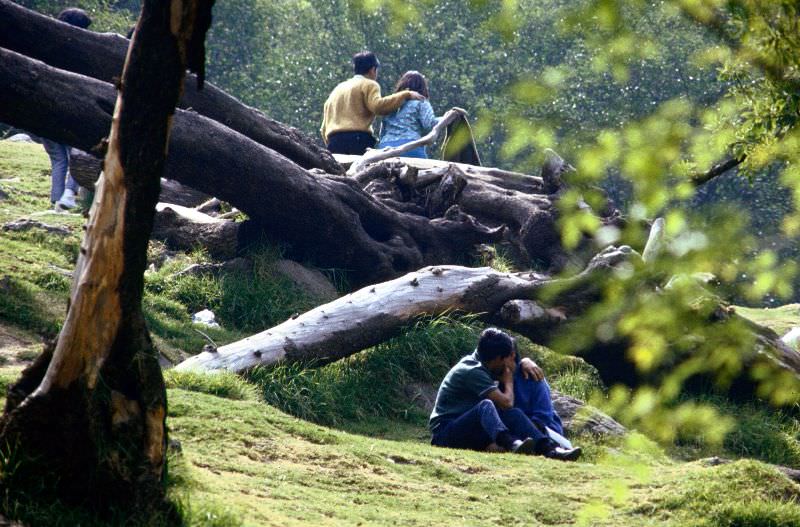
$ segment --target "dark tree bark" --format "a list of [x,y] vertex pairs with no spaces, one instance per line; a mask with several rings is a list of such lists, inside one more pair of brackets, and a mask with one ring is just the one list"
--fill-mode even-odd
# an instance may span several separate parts
[[11,491],[43,492],[35,487],[25,489],[25,483],[51,488],[54,495],[37,495],[40,499],[56,498],[104,512],[127,507],[142,515],[163,507],[163,481],[166,459],[166,393],[156,351],[149,336],[141,309],[146,253],[164,165],[172,113],[179,97],[186,66],[202,71],[203,41],[210,22],[211,1],[146,0],[122,75],[106,157],[104,175],[100,181],[76,268],[66,320],[54,348],[40,359],[11,390],[0,424],[0,442],[15,449],[23,463],[3,484]]
[[[24,8],[8,0],[0,0],[0,47],[37,59],[57,68],[77,73],[107,82],[111,82],[120,76],[129,41],[120,35],[94,32],[73,26]],[[329,152],[297,129],[268,118],[261,112],[242,103],[210,83],[206,83],[203,90],[198,90],[196,79],[193,75],[187,75],[182,96],[178,104],[180,108],[189,109],[215,120],[263,145],[270,147],[305,168],[319,168],[330,173],[341,173],[342,169]]]
[[[175,115],[165,176],[226,201],[247,214],[272,237],[290,245],[298,258],[308,258],[326,267],[335,267],[352,272],[355,285],[387,279],[428,264],[462,262],[475,244],[501,242],[506,230],[501,224],[488,228],[467,214],[453,210],[441,218],[431,218],[397,211],[365,193],[355,179],[304,170],[285,157],[199,114],[177,110]],[[12,52],[0,49],[0,120],[85,150],[100,142],[110,121],[113,89],[109,84],[54,68]],[[552,210],[548,196],[520,196],[526,208],[536,203]],[[471,179],[475,185],[482,184],[481,178],[500,179],[496,176],[481,174]],[[469,181],[459,202],[468,205],[464,198],[470,188]],[[537,176],[525,176],[530,182],[541,181]]]
[[186,251],[201,247],[207,250],[209,255],[216,259],[227,260],[235,258],[240,248],[239,229],[242,224],[229,220],[215,218],[202,213],[196,210],[171,204],[159,203],[151,237],[164,242],[170,249]]
[[[70,174],[81,186],[91,191],[95,191],[95,184],[99,178],[102,170],[103,159],[73,148],[70,158]],[[162,178],[159,201],[186,207],[195,207],[209,200],[209,195],[193,189],[176,181]]]
[[705,173],[696,174],[691,177],[691,182],[695,187],[699,187],[717,177],[735,168],[745,161],[746,155],[738,158],[732,157],[715,165]]

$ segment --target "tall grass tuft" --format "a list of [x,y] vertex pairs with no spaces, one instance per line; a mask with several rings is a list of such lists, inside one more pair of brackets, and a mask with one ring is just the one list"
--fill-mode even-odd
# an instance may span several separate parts
[[[728,457],[757,459],[764,462],[796,468],[800,468],[800,423],[797,418],[800,410],[797,406],[789,409],[779,410],[755,401],[739,403],[728,400],[720,396],[710,395],[699,398],[701,403],[714,407],[721,415],[732,417],[734,426],[724,439],[722,455]],[[690,457],[701,457],[720,454],[715,450],[710,449],[701,435],[690,438],[683,438],[676,446],[679,452]]]
[[208,372],[181,372],[173,370],[165,370],[164,375],[165,384],[167,388],[176,388],[208,394],[235,400],[253,399],[258,396],[253,386],[234,373],[222,371]]
[[438,382],[455,362],[474,347],[480,329],[472,319],[458,319],[447,315],[435,318],[418,321],[400,336],[350,357],[328,365],[315,368],[313,364],[289,364],[255,369],[248,377],[258,385],[266,401],[298,417],[325,425],[339,425],[346,421],[363,419],[374,415],[405,420],[410,419],[422,423],[426,417],[405,397],[404,388],[411,382]]

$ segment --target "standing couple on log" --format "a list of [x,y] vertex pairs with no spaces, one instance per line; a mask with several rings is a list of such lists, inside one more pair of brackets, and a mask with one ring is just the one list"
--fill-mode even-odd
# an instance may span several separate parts
[[[445,116],[436,117],[429,100],[427,79],[417,71],[407,71],[397,82],[394,94],[383,97],[377,80],[380,63],[374,53],[366,51],[353,55],[354,76],[336,86],[325,102],[323,120],[320,132],[329,151],[336,154],[363,155],[368,149],[379,148],[399,147],[418,140],[432,131],[437,123],[457,114],[465,116],[466,112],[459,108],[453,108]],[[404,152],[405,157],[427,158],[425,147],[421,145]],[[383,116],[379,142],[373,134],[372,124],[377,115]]]

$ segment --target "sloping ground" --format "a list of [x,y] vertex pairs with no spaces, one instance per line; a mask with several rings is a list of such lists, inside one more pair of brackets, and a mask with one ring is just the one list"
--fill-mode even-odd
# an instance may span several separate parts
[[438,449],[420,442],[388,441],[344,433],[295,419],[255,400],[234,401],[173,388],[169,392],[171,437],[182,441],[183,453],[173,460],[182,483],[173,490],[178,497],[185,492],[193,517],[216,517],[224,525],[454,525],[782,525],[800,525],[800,488],[766,465],[746,460],[718,467],[671,462],[641,437],[619,447],[589,445],[585,461],[569,464],[539,458]]
[[[238,388],[223,387],[215,391],[244,398],[235,400],[184,390],[188,381],[170,382],[168,427],[183,447],[170,464],[172,496],[181,504],[188,525],[222,526],[243,525],[687,525],[800,525],[800,488],[768,466],[750,460],[717,467],[673,461],[644,437],[634,434],[623,440],[577,439],[587,452],[580,463],[566,464],[541,459],[437,449],[428,446],[423,416],[408,416],[412,406],[397,408],[385,399],[373,408],[347,398],[383,396],[387,389],[380,376],[397,375],[396,350],[388,349],[325,368],[266,372],[259,382],[262,395],[299,415],[336,424],[352,433],[322,427],[290,416],[263,402],[252,386],[237,380]],[[43,231],[0,232],[0,358],[0,403],[6,387],[18,376],[23,363],[40,350],[39,338],[56,333],[63,316],[70,279],[64,273],[75,264],[82,218],[77,215],[40,214],[48,207],[47,158],[39,145],[0,143],[0,197],[0,225],[25,217],[69,229],[67,236]],[[219,344],[241,337],[243,331],[266,326],[303,308],[285,284],[266,279],[221,283],[206,277],[174,278],[174,274],[203,255],[181,256],[146,275],[145,310],[160,349],[177,353],[198,350],[205,341],[189,323],[189,314],[216,301],[224,314],[226,294],[239,310],[244,291],[254,297],[243,303],[259,309],[230,311],[230,320],[260,312],[246,327],[204,330]],[[729,414],[748,420],[727,457],[758,455],[775,463],[798,465],[800,429],[767,423],[767,414],[732,405]],[[435,340],[426,328],[397,349],[405,356],[421,355],[413,370],[430,372],[432,359],[452,361],[475,341],[469,332]],[[595,386],[572,358],[541,357],[555,387],[573,395],[588,396]],[[67,514],[38,509],[24,511],[30,525],[88,525]],[[426,358],[420,352],[438,344],[449,348]],[[787,451],[785,458],[764,455],[766,451]],[[260,253],[266,270],[274,256]],[[767,443],[756,431],[781,440]],[[207,378],[196,388],[209,391]]]

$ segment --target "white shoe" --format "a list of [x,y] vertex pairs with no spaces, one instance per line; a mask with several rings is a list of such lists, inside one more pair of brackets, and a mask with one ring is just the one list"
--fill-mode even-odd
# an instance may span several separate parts
[[56,203],[56,207],[60,207],[62,209],[70,209],[76,207],[76,197],[75,192],[67,188],[64,192],[61,197]]

